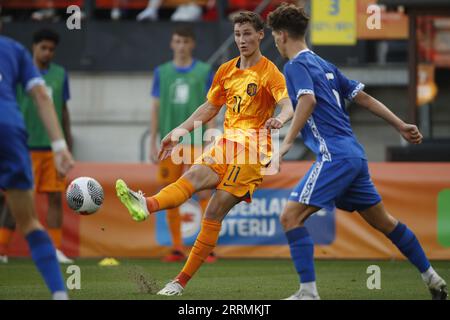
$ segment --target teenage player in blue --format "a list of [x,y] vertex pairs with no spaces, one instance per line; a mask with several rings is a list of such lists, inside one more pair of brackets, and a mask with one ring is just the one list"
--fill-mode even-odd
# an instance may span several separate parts
[[309,19],[302,8],[284,4],[269,15],[268,23],[272,30],[276,45],[281,55],[289,59],[285,66],[284,71],[289,95],[293,105],[296,109],[292,123],[279,151],[281,156],[286,154],[300,131],[305,143],[317,156],[316,162],[292,192],[281,216],[281,222],[286,233],[293,261],[300,278],[300,289],[287,299],[294,300],[319,299],[316,283],[313,259],[313,241],[304,225],[305,220],[312,214],[322,208],[331,209],[335,206],[350,212],[356,211],[373,227],[388,237],[419,271],[434,300],[447,298],[447,289],[445,281],[433,270],[419,242],[411,230],[387,212],[379,195],[370,178],[365,152],[353,134],[345,107],[345,99],[352,100],[388,122],[409,142],[415,144],[421,143],[423,137],[416,126],[404,122],[395,115],[383,104],[363,91],[364,85],[359,82],[347,79],[334,65],[324,60],[308,49],[305,40],[305,35]]
[[67,294],[53,244],[36,217],[33,196],[33,181],[30,156],[27,146],[27,134],[25,130],[25,125],[16,100],[16,88],[18,84],[22,85],[32,97],[51,140],[52,149],[55,154],[55,162],[57,170],[61,175],[65,175],[73,165],[73,159],[67,148],[62,131],[59,126],[53,103],[46,90],[44,81],[33,63],[31,56],[22,45],[6,37],[0,36],[0,168],[0,188],[5,192],[8,205],[16,221],[17,227],[25,237],[28,243],[33,261],[40,272],[52,294],[53,299],[68,299]]

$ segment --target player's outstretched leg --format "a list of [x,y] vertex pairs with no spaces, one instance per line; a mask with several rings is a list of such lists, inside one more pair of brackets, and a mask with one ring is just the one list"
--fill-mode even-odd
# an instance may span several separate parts
[[141,191],[136,192],[128,188],[125,182],[119,178],[116,182],[116,187],[117,195],[135,221],[142,221],[146,219],[150,213],[161,210],[175,208],[181,205],[193,195],[197,191],[208,189],[215,187],[219,181],[219,177],[213,170],[206,166],[202,165],[194,165],[180,178],[175,182],[163,188],[156,195],[146,198]]
[[52,294],[54,300],[66,300],[68,298],[60,268],[56,256],[55,249],[51,240],[48,235],[43,229],[36,217],[34,207],[32,191],[14,190],[8,190],[7,195],[8,205],[16,220],[18,229],[24,234],[30,249],[32,258],[37,268],[40,272]]
[[223,219],[229,211],[229,210],[242,200],[225,191],[218,189],[212,198],[205,214],[205,218],[203,219],[200,232],[190,253],[187,261],[182,270],[173,281],[169,282],[163,289],[158,292],[158,295],[164,295],[168,296],[177,295],[181,295],[188,282],[205,261],[215,247],[218,239],[221,228],[221,223]]
[[386,235],[400,251],[419,271],[424,282],[431,294],[433,300],[445,300],[447,297],[447,287],[446,283],[437,273],[432,267],[425,254],[423,249],[415,235],[408,227],[387,213],[382,202],[376,205],[360,212],[360,214],[370,225]]
[[310,215],[318,210],[318,208],[291,201],[289,200],[280,217],[281,223],[285,231],[288,241],[290,249],[291,257],[293,261],[300,280],[300,287],[298,291],[284,300],[319,300],[320,298],[317,290],[316,283],[314,265],[314,243],[305,226],[304,222]]

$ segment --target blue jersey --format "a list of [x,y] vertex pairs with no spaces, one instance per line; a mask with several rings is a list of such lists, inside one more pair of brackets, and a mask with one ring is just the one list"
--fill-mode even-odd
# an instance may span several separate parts
[[24,128],[24,123],[16,98],[16,88],[19,83],[28,91],[35,85],[45,83],[36,67],[34,65],[30,54],[22,45],[13,40],[6,37],[0,36],[0,115],[0,124],[4,125],[20,127]]
[[307,49],[300,52],[284,66],[284,70],[289,96],[295,109],[301,96],[307,94],[315,95],[316,105],[314,111],[301,132],[305,145],[315,153],[318,160],[327,161],[350,158],[360,158],[365,159],[365,151],[354,135],[352,130],[348,113],[346,112],[344,99],[352,100],[358,92],[364,88],[363,84],[357,81],[347,79],[334,65],[323,59],[311,51]]

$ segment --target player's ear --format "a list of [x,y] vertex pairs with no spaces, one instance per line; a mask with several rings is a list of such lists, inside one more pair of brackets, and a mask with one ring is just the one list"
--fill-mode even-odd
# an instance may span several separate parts
[[262,40],[264,38],[265,34],[264,29],[263,29],[259,31],[258,32],[259,36],[259,40]]

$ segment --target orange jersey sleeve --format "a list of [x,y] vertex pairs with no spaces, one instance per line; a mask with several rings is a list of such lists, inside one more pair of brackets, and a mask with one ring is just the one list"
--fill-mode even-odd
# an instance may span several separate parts
[[211,86],[208,92],[207,96],[207,100],[212,104],[215,106],[220,107],[226,103],[226,98],[225,91],[223,85],[223,81],[224,65],[222,65],[217,71],[215,75]]
[[266,86],[268,91],[269,91],[276,102],[277,103],[281,100],[288,97],[287,87],[286,84],[284,75],[281,73],[275,65],[271,65],[271,69],[268,73],[267,71]]

